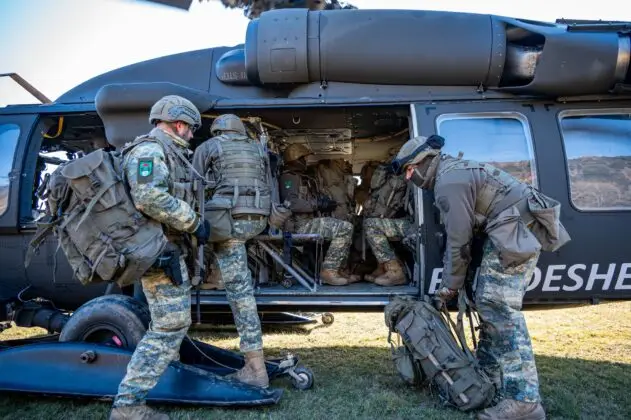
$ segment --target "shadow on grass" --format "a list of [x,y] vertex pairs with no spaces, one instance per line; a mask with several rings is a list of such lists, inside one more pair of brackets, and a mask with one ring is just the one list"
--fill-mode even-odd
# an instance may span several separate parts
[[[224,409],[194,406],[159,406],[174,419],[206,419],[211,418],[234,419],[281,419],[289,418],[312,419],[362,419],[366,418],[427,419],[469,419],[469,415],[440,406],[437,396],[425,389],[417,389],[406,386],[398,376],[391,363],[389,350],[377,347],[339,347],[323,348],[296,348],[291,350],[300,357],[303,365],[313,369],[316,383],[312,389],[305,391],[295,390],[287,377],[275,379],[271,386],[286,389],[278,405],[271,406]],[[549,419],[631,419],[631,365],[575,359],[539,356],[537,360],[545,408]],[[107,419],[111,402],[80,399],[70,399],[18,394],[5,394],[0,397],[0,419]],[[285,349],[279,348],[266,348],[267,357],[275,357]]]

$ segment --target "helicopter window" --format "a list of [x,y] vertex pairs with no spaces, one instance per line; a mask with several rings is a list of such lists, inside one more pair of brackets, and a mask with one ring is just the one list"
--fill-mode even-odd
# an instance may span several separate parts
[[459,152],[463,152],[464,158],[491,164],[506,171],[521,181],[537,187],[534,152],[526,118],[522,114],[512,113],[478,113],[474,114],[443,114],[437,118],[437,132],[446,139],[443,149],[446,153],[456,156]]
[[18,139],[20,135],[20,127],[14,124],[4,124],[0,126],[0,148],[2,152],[0,155],[0,215],[4,214],[8,207],[10,183],[10,173],[12,169],[15,150],[18,143]]
[[586,113],[585,111],[563,111],[560,116],[560,123],[568,167],[572,203],[580,210],[610,210],[631,208],[631,113],[616,113],[605,110]]

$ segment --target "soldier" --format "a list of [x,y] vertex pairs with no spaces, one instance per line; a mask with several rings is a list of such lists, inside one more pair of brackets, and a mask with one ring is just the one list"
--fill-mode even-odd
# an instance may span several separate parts
[[352,175],[352,168],[350,164],[342,159],[326,159],[318,162],[315,166],[316,177],[322,193],[333,199],[337,205],[335,211],[330,215],[339,220],[353,222],[353,201],[355,181]]
[[266,228],[271,207],[271,189],[268,177],[268,159],[261,143],[248,137],[244,125],[238,116],[231,114],[225,114],[216,118],[211,127],[212,138],[201,144],[195,151],[193,158],[193,166],[205,175],[213,198],[221,197],[231,199],[233,206],[231,211],[234,222],[232,238],[216,244],[215,255],[216,264],[219,269],[219,274],[210,278],[215,280],[217,288],[225,288],[227,299],[231,307],[236,327],[240,337],[240,349],[244,354],[246,362],[244,367],[232,376],[245,383],[265,388],[270,385],[264,358],[261,325],[254,296],[251,273],[247,264],[246,241],[259,234]]
[[526,288],[533,274],[541,250],[554,251],[571,239],[559,220],[560,204],[504,172],[490,165],[441,154],[440,149],[444,143],[442,137],[432,136],[428,138],[416,137],[404,144],[392,164],[395,173],[403,173],[417,187],[434,191],[436,205],[440,211],[447,235],[442,286],[435,294],[444,302],[453,298],[464,285],[467,271],[471,258],[471,243],[475,231],[482,231],[488,236],[484,241],[482,259],[475,296],[475,304],[481,319],[480,343],[477,353],[478,361],[497,385],[501,402],[478,413],[478,419],[545,419],[545,413],[541,404],[537,371],[528,331],[521,308]]
[[164,96],[151,107],[149,122],[156,127],[147,135],[142,136],[124,147],[123,171],[134,203],[138,210],[163,224],[171,251],[174,247],[180,251],[166,255],[159,262],[172,257],[171,266],[179,266],[180,276],[167,277],[163,268],[150,268],[140,281],[151,313],[151,322],[148,330],[136,348],[127,367],[127,372],[119,386],[110,415],[110,420],[147,418],[154,419],[169,419],[168,415],[159,413],[145,405],[146,395],[156,384],[170,362],[178,359],[180,345],[191,323],[190,308],[190,283],[185,260],[188,251],[185,245],[184,233],[192,233],[202,244],[208,237],[209,228],[208,223],[200,223],[200,218],[192,208],[193,192],[182,188],[173,188],[176,182],[180,185],[190,177],[188,169],[179,156],[185,158],[188,153],[189,141],[193,136],[193,132],[201,125],[201,117],[197,108],[189,101],[180,96]]
[[363,204],[364,222],[363,220],[364,235],[378,263],[377,269],[371,274],[366,274],[363,279],[381,286],[391,286],[402,285],[406,283],[406,279],[402,264],[397,258],[388,241],[397,238],[404,239],[411,225],[411,219],[405,215],[409,212],[408,187],[403,176],[398,176],[391,172],[389,164],[381,164],[375,170],[370,181],[369,195]]
[[306,156],[312,152],[305,146],[297,143],[288,146],[285,150],[283,155],[285,166],[281,175],[279,193],[281,202],[290,201],[293,215],[286,225],[286,230],[302,234],[319,234],[324,238],[332,241],[324,259],[320,277],[325,284],[340,286],[347,285],[361,280],[360,276],[354,275],[345,276],[340,270],[347,260],[352,240],[353,226],[350,222],[341,220],[331,217],[314,217],[317,212],[331,215],[336,209],[337,203],[327,196],[322,194],[315,178],[307,174],[307,167]]

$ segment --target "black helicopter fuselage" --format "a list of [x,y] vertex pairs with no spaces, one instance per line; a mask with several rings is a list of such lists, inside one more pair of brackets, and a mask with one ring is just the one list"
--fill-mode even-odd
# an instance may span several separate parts
[[[304,10],[279,10],[266,13],[250,23],[244,45],[193,51],[142,62],[106,73],[79,85],[52,102],[40,105],[14,105],[0,109],[1,168],[0,179],[0,298],[9,304],[43,297],[62,310],[73,310],[90,299],[104,293],[106,285],[82,286],[75,278],[54,236],[46,239],[28,267],[24,268],[24,257],[40,216],[42,199],[37,190],[46,174],[59,162],[107,145],[118,146],[149,130],[148,109],[157,99],[170,93],[186,96],[204,113],[204,125],[193,140],[194,147],[209,137],[208,127],[215,116],[228,112],[262,121],[269,131],[272,148],[297,141],[311,145],[315,159],[346,159],[358,177],[365,162],[387,159],[409,136],[439,134],[446,138],[445,152],[495,164],[533,185],[562,204],[561,219],[573,239],[556,253],[543,253],[524,299],[524,305],[567,304],[631,298],[631,80],[629,23],[542,23],[494,16],[443,12],[351,10],[311,12]],[[416,251],[407,256],[409,285],[385,288],[366,283],[338,287],[298,282],[282,285],[267,281],[274,264],[269,253],[251,262],[260,311],[381,310],[392,294],[433,294],[441,282],[444,236],[431,193],[417,191],[415,219],[421,234]],[[225,291],[201,290],[200,299],[204,310],[227,309]],[[352,245],[359,265],[366,258],[361,245]]]

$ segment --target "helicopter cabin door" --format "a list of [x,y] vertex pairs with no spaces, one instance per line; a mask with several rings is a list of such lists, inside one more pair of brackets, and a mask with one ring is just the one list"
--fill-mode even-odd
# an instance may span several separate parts
[[12,233],[17,233],[18,229],[19,189],[26,145],[36,119],[36,115],[20,115],[0,114],[0,230],[3,234]]
[[[471,159],[496,165],[522,180],[538,186],[537,171],[531,127],[534,107],[527,107],[520,103],[494,102],[486,102],[414,104],[411,110],[414,122],[413,131],[415,135],[429,136],[433,134],[439,134],[445,138],[443,152],[456,157],[462,151],[464,159]],[[417,189],[418,222],[420,227],[422,239],[419,248],[424,268],[421,283],[425,293],[432,295],[440,286],[443,267],[442,261],[446,243],[446,238],[439,211],[435,206],[433,192]]]

